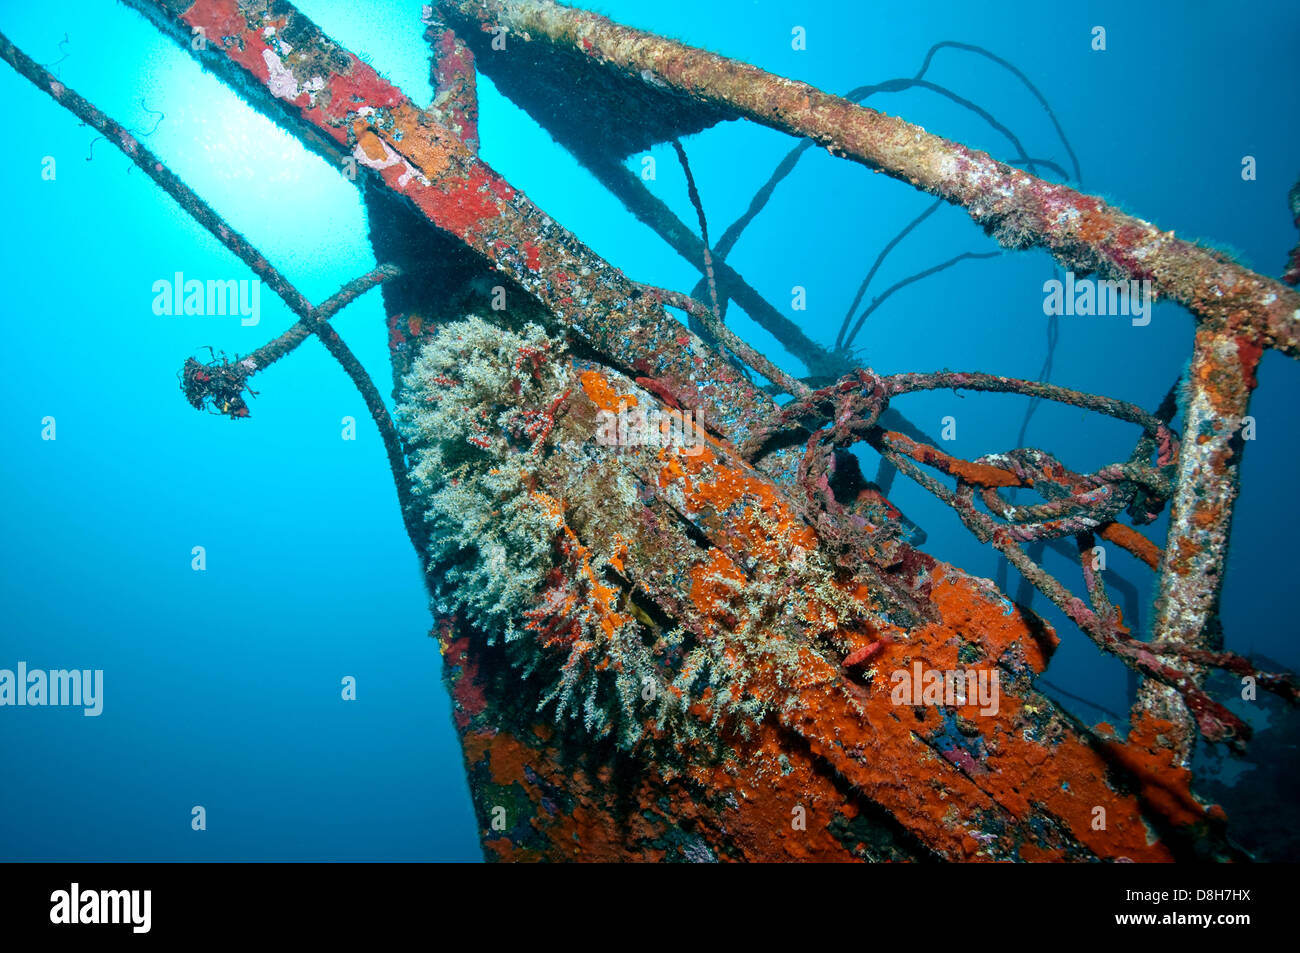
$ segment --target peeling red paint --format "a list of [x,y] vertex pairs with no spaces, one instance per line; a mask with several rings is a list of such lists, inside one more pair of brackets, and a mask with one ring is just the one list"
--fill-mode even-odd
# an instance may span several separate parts
[[531,242],[525,242],[524,247],[527,268],[532,271],[539,271],[541,267],[540,252],[537,246]]
[[269,48],[260,34],[250,29],[235,0],[198,0],[195,4],[180,18],[192,28],[199,27],[203,29],[209,44],[214,44],[224,51],[228,57],[251,72],[264,83],[269,77],[269,69],[262,53]]
[[329,104],[323,111],[323,115],[329,120],[336,122],[349,119],[359,106],[382,107],[394,107],[406,101],[404,94],[381,77],[354,55],[349,54],[350,66],[346,72],[333,74],[327,87],[330,91]]
[[1243,337],[1237,337],[1236,343],[1243,379],[1247,387],[1252,390],[1257,386],[1256,372],[1263,353],[1263,346],[1255,339]]
[[431,38],[434,51],[433,73],[434,87],[434,107],[449,128],[454,131],[471,150],[478,151],[478,107],[476,85],[476,72],[474,55],[452,30],[432,27],[425,37]]

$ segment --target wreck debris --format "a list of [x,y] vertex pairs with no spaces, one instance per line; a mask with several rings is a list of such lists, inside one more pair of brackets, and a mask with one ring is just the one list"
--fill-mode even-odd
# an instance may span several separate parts
[[[459,139],[353,55],[342,50],[289,4],[271,9],[258,4],[213,0],[194,4],[178,17],[161,0],[128,0],[184,45],[185,50],[247,93],[253,103],[286,118],[288,125],[340,166],[349,154],[387,188],[407,200],[428,222],[456,237],[505,273],[549,310],[553,318],[625,367],[644,365],[652,375],[670,377],[678,387],[694,390],[711,420],[742,426],[760,417],[765,399],[721,357],[675,325],[628,280],[497,175]],[[201,51],[189,48],[190,30],[200,28],[223,39]],[[290,35],[293,50],[281,61],[268,44],[267,36]],[[294,78],[290,89],[284,71]]]
[[[719,297],[719,313],[725,314],[727,300],[735,300],[753,320],[770,333],[794,356],[804,364],[811,377],[836,379],[851,369],[844,359],[820,346],[768,301],[719,255],[714,255],[713,262]],[[667,241],[671,247],[706,275],[704,243],[682,222],[677,218],[664,202],[647,189],[643,182],[622,164],[602,154],[592,154],[583,159],[585,165],[638,219],[646,223]],[[701,292],[708,290],[706,280],[702,280]]]
[[[1167,473],[1178,449],[1166,420],[1113,400],[990,375],[857,375],[821,392],[785,377],[724,327],[719,308],[632,283],[535,207],[475,156],[465,61],[445,64],[453,111],[421,111],[287,4],[202,0],[177,14],[169,3],[132,0],[177,39],[202,28],[212,40],[201,58],[325,156],[356,159],[370,185],[402,199],[431,225],[471,248],[540,306],[545,329],[504,314],[491,325],[390,315],[421,348],[403,411],[414,459],[389,451],[396,472],[408,465],[435,534],[428,567],[452,572],[437,626],[480,816],[495,797],[516,808],[510,829],[483,839],[499,857],[773,858],[1170,859],[1196,849],[1231,857],[1220,813],[1195,799],[1177,737],[1184,698],[1208,735],[1229,738],[1236,729],[1201,691],[1192,664],[1245,672],[1249,665],[1203,640],[1219,580],[1240,451],[1207,411],[1208,433],[1187,427],[1175,490]],[[1221,300],[1189,303],[1203,319],[1205,381],[1190,386],[1210,406],[1244,408],[1262,346],[1295,352],[1285,289],[1091,200],[934,137],[907,139],[913,128],[765,73],[551,4],[487,4],[484,15],[444,2],[435,41],[458,53],[456,33],[472,51],[480,29],[508,21],[513,36],[546,36],[572,67],[621,74],[623,94],[664,106],[657,127],[617,126],[628,142],[661,141],[739,114],[819,139],[962,205],[1014,246],[1041,241],[1070,264],[1151,278],[1166,295],[1194,297],[1216,280]],[[1211,553],[1188,568],[1152,643],[1131,641],[1095,577],[1082,569],[1091,609],[1050,580],[1036,579],[1079,625],[1170,690],[1135,717],[1127,742],[1080,726],[1033,687],[1057,638],[990,587],[898,540],[895,513],[864,492],[844,506],[831,489],[836,448],[862,438],[951,503],[1032,577],[1018,542],[1116,532],[1122,509],[1142,522],[1173,494],[1174,526],[1209,523]],[[1145,430],[1132,461],[1082,476],[1031,450],[963,462],[892,429],[888,396],[953,385],[1061,398],[1131,420]],[[717,428],[698,457],[593,450],[592,415],[625,400],[697,405]],[[995,713],[968,705],[898,707],[879,668],[885,661],[902,669],[971,670],[1008,686]],[[662,307],[683,308],[740,358],[797,399],[782,411]],[[791,464],[771,453],[756,467],[736,452],[815,420],[793,490]],[[283,295],[305,324],[279,348],[285,353],[307,332],[338,341],[318,312],[282,279]],[[628,784],[612,784],[620,763],[602,741],[632,752],[651,742],[672,757],[637,760]],[[579,741],[537,717],[537,699],[581,720],[589,738]],[[791,803],[806,802],[822,819],[807,839],[784,836]],[[1033,485],[1046,501],[1011,514],[996,488]],[[1217,485],[1212,519],[1196,518],[1191,480]],[[1218,380],[1230,342],[1251,360],[1238,379]],[[1012,529],[973,516],[975,491]],[[955,493],[918,469],[918,460],[959,480]],[[1267,688],[1295,697],[1286,677],[1260,675]],[[1162,570],[1186,549],[1173,529]],[[1129,546],[1150,558],[1154,545],[1130,530]],[[249,248],[249,266],[276,279],[276,272]],[[1090,823],[1102,803],[1112,820],[1101,832]],[[470,414],[459,411],[465,387],[477,388]],[[647,49],[664,57],[638,70]],[[662,706],[643,709],[647,687]]]
[[[1180,302],[1206,323],[1243,338],[1252,347],[1271,346],[1295,356],[1300,318],[1300,297],[1278,283],[1256,275],[1211,252],[1063,186],[1048,183],[906,123],[814,89],[682,44],[614,24],[602,17],[549,2],[519,4],[490,1],[479,4],[446,2],[441,5],[452,23],[459,14],[472,46],[472,30],[503,27],[533,43],[544,43],[659,87],[679,90],[705,102],[827,146],[831,152],[853,158],[968,209],[974,219],[1011,248],[1043,245],[1068,268],[1084,273],[1095,270],[1110,278],[1151,279],[1156,293]],[[1174,637],[1167,615],[1157,618],[1156,637]],[[1205,628],[1210,605],[1202,598],[1196,627]],[[850,340],[870,312],[869,307],[842,340]],[[1226,545],[1226,532],[1216,560],[1221,563]],[[1230,522],[1232,495],[1224,501]]]
[[245,363],[229,359],[223,352],[219,357],[212,352],[212,360],[204,364],[192,357],[187,358],[180,374],[181,386],[188,403],[197,410],[229,416],[234,420],[249,417],[250,411],[244,397],[245,391],[251,396],[257,395],[245,382],[257,365],[252,361]]
[[693,297],[678,292],[642,285],[644,293],[657,297],[666,305],[683,310],[706,331],[708,335],[785,393],[798,397],[803,397],[810,393],[810,388],[802,382],[787,375],[727,328],[718,317],[716,311],[709,310]]
[[[921,563],[881,569],[882,588],[840,581],[808,526],[779,498],[769,480],[713,441],[697,456],[633,447],[603,448],[592,438],[596,410],[655,398],[615,371],[569,363],[559,342],[532,328],[517,335],[472,318],[444,325],[425,348],[409,380],[401,418],[418,457],[412,476],[430,515],[436,557],[429,569],[446,618],[471,621],[488,638],[475,667],[501,654],[529,690],[512,694],[555,708],[556,738],[578,731],[641,754],[641,768],[673,790],[725,773],[747,788],[770,785],[800,756],[770,734],[773,720],[803,739],[812,752],[942,857],[999,859],[1057,849],[1079,860],[1121,849],[1127,857],[1167,858],[1167,844],[1147,844],[1140,800],[1109,787],[1106,746],[1086,741],[1040,747],[1038,730],[1059,739],[1066,727],[1024,676],[1045,664],[1052,638],[1036,636],[1018,613],[984,601],[977,583],[921,556]],[[953,739],[940,712],[919,707],[899,719],[890,685],[877,666],[887,657],[890,668],[940,670],[974,667],[1006,684],[994,712],[968,696],[957,707],[978,737]],[[494,778],[514,778],[499,709],[460,690],[496,693],[492,682],[474,684],[456,620],[443,632],[468,745],[487,744]],[[1015,766],[1032,750],[1044,803],[1029,811]],[[1179,804],[1179,825],[1212,823],[1215,817],[1175,786],[1165,796]],[[932,800],[925,785],[899,784],[904,762],[919,758],[944,796]],[[723,839],[711,832],[707,843],[761,851],[763,832],[746,828]],[[547,760],[530,755],[517,783],[549,789]],[[1109,832],[1090,831],[1091,799],[1104,797],[1112,819]],[[935,618],[903,622],[925,587]],[[556,813],[533,820],[558,838],[563,820]],[[581,848],[605,857],[586,828]],[[657,807],[640,837],[660,827]],[[1000,832],[981,841],[967,832]],[[1163,778],[1142,779],[1162,791]]]
[[457,137],[472,151],[478,152],[478,118],[477,75],[474,56],[460,37],[435,18],[431,8],[426,8],[430,17],[424,38],[432,47],[431,74],[434,96],[429,112],[440,124]]
[[[868,441],[895,466],[954,509],[980,541],[991,542],[1030,581],[1103,649],[1178,696],[1192,709],[1202,734],[1214,741],[1238,740],[1248,729],[1242,721],[1199,689],[1199,676],[1155,657],[1167,650],[1187,661],[1205,662],[1211,657],[1196,628],[1146,645],[1127,636],[1083,554],[1090,552],[1092,530],[1108,528],[1125,508],[1143,522],[1151,521],[1174,490],[1170,472],[1180,444],[1162,421],[1129,404],[1072,391],[1055,385],[982,374],[902,374],[883,377],[863,371],[783,407],[741,450],[752,459],[779,431],[817,421],[798,474],[812,508],[808,515],[825,544],[849,550],[848,565],[863,567],[875,561],[871,537],[845,528],[841,508],[828,488],[829,447],[843,449],[858,441]],[[1042,450],[1020,450],[967,462],[879,427],[878,420],[891,398],[912,392],[946,387],[1021,393],[1094,410],[1143,426],[1145,433],[1129,463],[1108,465],[1089,475],[1072,474]],[[1202,516],[1174,516],[1175,526],[1195,525],[1196,541],[1171,533],[1174,544],[1204,555],[1207,566],[1194,576],[1183,567],[1162,573],[1162,582],[1175,577],[1172,599],[1201,599],[1186,615],[1193,619],[1207,617],[1215,607],[1202,603],[1218,594],[1213,581],[1222,570],[1212,556],[1226,549],[1226,528]],[[1076,536],[1085,583],[1093,604],[1091,611],[1020,549],[1020,542]],[[1048,499],[1044,504],[1011,507],[997,496],[998,487],[1034,487]],[[1300,700],[1293,680],[1260,675],[1241,658],[1224,656],[1225,660],[1294,700]],[[955,492],[928,476],[915,465],[923,463],[957,479]],[[975,508],[972,491],[978,486],[991,513],[1007,521],[1001,524]],[[1197,474],[1179,487],[1203,485],[1213,474]],[[1219,501],[1204,493],[1191,505],[1214,507]],[[1186,453],[1181,459],[1202,459],[1202,454]],[[1160,709],[1163,720],[1180,723]],[[1150,454],[1156,453],[1156,469],[1149,465]]]
[[[963,206],[1010,248],[1042,244],[1070,269],[1113,277],[1152,279],[1156,292],[1186,305],[1204,323],[1237,337],[1247,348],[1273,347],[1295,356],[1300,296],[1221,257],[1065,187],[1045,182],[899,121],[750,67],[652,35],[619,26],[602,17],[547,2],[520,4],[491,1],[482,4],[444,3],[451,13],[459,12],[467,30],[504,26],[529,42],[542,42],[660,87],[681,90],[703,101],[814,141]],[[1233,493],[1220,494],[1219,520],[1223,525],[1202,580],[1223,562]],[[1203,597],[1182,627],[1203,632],[1209,620],[1210,602]],[[1174,636],[1167,613],[1157,620],[1155,639]]]
[[[285,332],[242,358],[227,359],[223,356],[203,364],[192,358],[188,358],[182,372],[182,387],[190,404],[197,409],[220,413],[236,418],[249,417],[249,410],[241,394],[248,389],[247,381],[293,351],[313,333],[313,328],[328,321],[339,311],[373,287],[403,274],[401,269],[393,265],[383,265],[348,283],[318,308],[313,308]],[[387,428],[380,425],[381,432]]]
[[[1197,331],[1184,404],[1184,436],[1178,458],[1178,477],[1171,507],[1169,532],[1159,576],[1153,631],[1155,641],[1198,650],[1220,650],[1220,638],[1211,622],[1216,619],[1224,572],[1234,505],[1239,490],[1241,462],[1245,444],[1242,431],[1262,349],[1248,338],[1205,327]],[[1140,686],[1134,712],[1144,711],[1180,726],[1171,740],[1183,764],[1190,760],[1191,742],[1183,728],[1189,720],[1184,704],[1192,698],[1177,699],[1164,688],[1147,683]],[[1207,721],[1207,712],[1193,709],[1190,714],[1198,724]],[[1201,683],[1205,674],[1196,672],[1192,678]]]
[[1223,326],[1293,356],[1300,355],[1300,294],[1212,252],[1065,186],[1049,183],[901,120],[751,66],[648,33],[614,24],[607,18],[545,0],[524,3],[501,0],[445,0],[438,7],[473,47],[474,34],[501,28],[587,58],[623,75],[681,92],[718,109],[821,144],[834,154],[850,158],[962,207],[1004,245],[1011,248],[1045,247],[1067,268],[1081,274],[1095,272],[1115,279],[1152,279],[1157,294],[1184,305],[1201,320]]

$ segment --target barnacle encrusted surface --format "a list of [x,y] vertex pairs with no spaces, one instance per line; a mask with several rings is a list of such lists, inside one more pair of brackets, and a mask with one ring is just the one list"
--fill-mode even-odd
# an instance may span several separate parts
[[574,384],[562,343],[532,324],[515,333],[474,317],[444,326],[423,349],[406,380],[398,418],[415,459],[411,472],[416,496],[424,503],[431,543],[431,586],[439,615],[460,612],[494,644],[503,644],[511,663],[528,675],[539,673],[549,684],[540,705],[554,704],[556,717],[577,716],[596,735],[614,734],[623,746],[633,746],[664,697],[645,631],[627,608],[625,594],[608,581],[617,529],[587,524],[581,540],[566,520],[567,498],[598,491],[607,507],[591,508],[615,524],[637,495],[627,476],[573,440],[560,451],[547,445],[558,413]]
[[397,417],[413,456],[413,492],[424,506],[430,539],[430,586],[439,616],[459,614],[502,651],[521,676],[539,682],[539,707],[553,705],[557,720],[570,717],[628,749],[652,737],[674,747],[712,743],[721,728],[749,729],[806,678],[812,651],[838,658],[856,644],[844,631],[863,617],[864,603],[838,582],[807,527],[774,500],[756,474],[727,457],[717,442],[692,456],[659,446],[611,446],[596,439],[601,412],[626,403],[649,407],[657,398],[610,369],[577,367],[561,343],[533,324],[514,331],[473,317],[444,326],[426,344],[405,380]]
[[[423,350],[407,378],[399,417],[405,437],[415,452],[411,474],[415,495],[424,502],[431,538],[432,564],[439,569],[436,588],[441,613],[457,608],[487,633],[515,637],[517,625],[551,567],[551,541],[563,522],[559,513],[536,505],[526,487],[530,443],[527,408],[554,400],[565,386],[560,366],[551,359],[554,343],[534,324],[518,335],[498,329],[476,317],[443,328]],[[527,374],[515,373],[527,362]]]

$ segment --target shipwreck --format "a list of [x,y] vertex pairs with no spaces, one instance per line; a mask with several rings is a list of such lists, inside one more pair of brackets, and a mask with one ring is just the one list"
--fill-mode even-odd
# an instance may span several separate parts
[[[115,145],[289,305],[299,322],[251,354],[185,361],[181,388],[195,408],[247,419],[251,380],[316,336],[357,386],[382,434],[406,531],[427,572],[435,625],[486,857],[503,860],[1105,860],[1244,859],[1223,810],[1192,793],[1190,759],[1195,739],[1248,751],[1248,728],[1207,685],[1215,671],[1296,703],[1296,680],[1225,651],[1215,621],[1243,448],[1240,432],[1264,351],[1300,356],[1300,296],[1293,288],[1071,188],[842,97],[549,0],[439,0],[426,15],[436,97],[424,110],[283,0],[127,0],[202,64],[364,189],[378,268],[314,305],[132,134],[0,36],[0,57]],[[734,232],[712,243],[701,211],[698,235],[645,189],[626,161],[655,143],[676,142],[699,210],[680,138],[726,120],[757,122],[958,206],[1007,249],[1045,248],[1070,275],[1138,285],[1185,308],[1197,327],[1183,401],[1155,408],[975,369],[882,375],[852,362],[844,339],[824,348],[758,294],[725,260]],[[481,69],[700,272],[693,292],[646,286],[612,266],[478,158],[476,75]],[[939,389],[1018,394],[1120,419],[1133,427],[1133,454],[1091,473],[1072,472],[1047,450],[1021,447],[973,460],[955,458],[906,418],[907,395]],[[932,492],[1074,624],[1062,634],[987,581],[932,557],[887,496],[896,475]],[[1127,726],[1085,725],[1037,685],[1061,639],[1088,638],[1141,679]],[[343,306],[379,285],[387,314],[395,412],[329,322]],[[1133,552],[1157,577],[1151,631],[1131,632],[1089,556],[1100,539]],[[726,325],[725,302],[734,300],[808,370],[789,375]],[[598,439],[631,410],[690,429],[675,439]],[[1068,549],[1079,566],[1078,580],[1058,580],[1040,565],[1043,546]],[[851,449],[864,443],[881,456],[881,472],[868,480]],[[1169,509],[1168,538],[1155,541],[1138,529]]]

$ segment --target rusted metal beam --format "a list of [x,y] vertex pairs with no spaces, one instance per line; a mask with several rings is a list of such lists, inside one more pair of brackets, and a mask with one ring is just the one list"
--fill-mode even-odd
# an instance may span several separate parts
[[833,154],[852,159],[962,207],[1003,245],[1013,248],[1045,247],[1066,267],[1081,273],[1094,271],[1115,279],[1151,279],[1155,294],[1182,303],[1203,322],[1300,357],[1300,294],[1274,279],[1258,275],[1216,251],[1206,249],[1064,185],[1050,183],[907,122],[749,65],[652,34],[619,25],[602,16],[543,0],[440,0],[438,7],[473,48],[501,29],[518,44],[547,44],[567,55],[584,57],[610,71],[652,86],[677,90],[701,102],[796,136],[811,138]]
[[[1152,640],[1207,650],[1219,649],[1220,635],[1215,624],[1225,572],[1231,524],[1240,482],[1244,428],[1262,350],[1251,340],[1204,327],[1198,331],[1188,375],[1184,434],[1179,453],[1177,486],[1172,500],[1168,538],[1160,566]],[[1178,693],[1149,679],[1141,684],[1134,713],[1147,712],[1176,726],[1169,741],[1183,763],[1189,759],[1196,732],[1191,721],[1205,713],[1189,711]],[[1189,662],[1166,657],[1162,661],[1189,667]],[[1192,667],[1198,682],[1204,677]]]
[[477,74],[474,56],[462,39],[438,20],[431,18],[424,37],[432,48],[431,75],[434,97],[428,111],[438,122],[463,141],[471,151],[477,152],[479,147],[477,81]]
[[[621,366],[645,376],[665,378],[700,407],[711,422],[743,434],[767,413],[772,400],[693,334],[665,315],[662,307],[499,176],[461,140],[355,56],[332,41],[289,4],[270,5],[250,0],[200,0],[187,6],[164,0],[125,0],[155,22],[194,56],[340,166],[348,155],[374,174],[372,180],[404,199],[430,223],[462,241],[539,301],[561,325]],[[191,40],[200,35],[206,39],[199,50]]]

